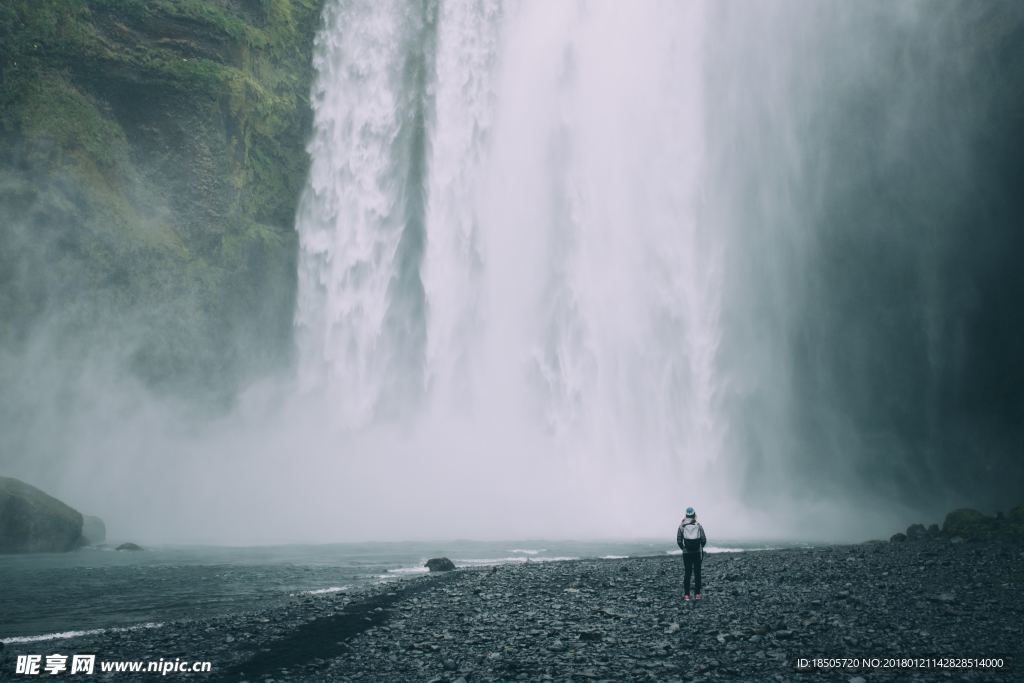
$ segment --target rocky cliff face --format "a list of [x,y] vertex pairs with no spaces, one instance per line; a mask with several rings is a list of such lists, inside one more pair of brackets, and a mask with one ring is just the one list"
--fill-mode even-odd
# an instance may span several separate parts
[[0,553],[57,552],[66,552],[84,544],[82,536],[83,518],[79,512],[40,490],[17,479],[0,477]]
[[203,388],[229,394],[241,376],[270,369],[288,355],[294,292],[295,239],[291,220],[308,165],[304,147],[309,125],[310,56],[322,0],[14,0],[0,5],[0,320],[0,376],[10,385],[32,383],[3,362],[32,351],[75,365],[98,357],[167,392]]

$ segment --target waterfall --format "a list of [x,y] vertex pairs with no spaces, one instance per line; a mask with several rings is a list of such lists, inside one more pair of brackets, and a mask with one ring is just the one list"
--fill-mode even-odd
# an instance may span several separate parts
[[[301,387],[339,436],[341,471],[392,501],[410,493],[388,489],[388,471],[422,478],[438,496],[478,496],[478,501],[540,506],[549,516],[537,529],[632,533],[675,515],[683,501],[727,514],[737,528],[746,528],[741,509],[786,501],[803,487],[817,492],[799,514],[825,509],[880,476],[904,492],[911,467],[939,442],[936,387],[941,387],[944,315],[938,273],[956,241],[918,223],[921,203],[955,206],[939,186],[970,159],[968,132],[981,121],[965,116],[940,132],[947,151],[916,179],[901,175],[910,159],[927,158],[940,135],[915,134],[914,125],[966,84],[969,71],[939,46],[961,35],[956,13],[928,12],[927,2],[813,6],[790,2],[404,2],[331,1],[316,45],[312,166],[297,220],[300,248],[296,329]],[[865,376],[885,377],[885,393],[864,383]],[[928,230],[919,248],[911,235]]]
[[531,459],[526,450],[542,449],[553,471],[561,466],[598,492],[623,475],[643,486],[630,472],[676,474],[690,464],[703,473],[720,453],[722,427],[717,401],[721,253],[714,236],[700,220],[701,108],[701,6],[678,3],[578,3],[505,5],[492,1],[412,4],[347,1],[329,5],[317,46],[312,167],[298,222],[301,248],[298,326],[302,386],[319,394],[336,421],[352,432],[396,428],[395,423],[428,424],[412,441],[429,452],[437,429],[480,430],[480,459]]
[[[75,151],[75,133],[49,141],[46,120],[11,133],[42,157],[7,169],[14,233],[0,297],[15,311],[1,356],[0,452],[13,475],[45,483],[77,506],[120,521],[127,537],[228,543],[403,539],[670,538],[682,510],[694,506],[713,539],[863,540],[967,506],[991,513],[1020,504],[1024,437],[1022,213],[1024,3],[975,1],[631,0],[324,0],[313,51],[308,174],[296,211],[296,283],[280,276],[292,256],[279,232],[281,196],[255,202],[231,194],[251,222],[134,251],[115,239],[134,224],[195,229],[207,222],[176,201],[102,232],[62,241],[68,210],[88,223],[123,212],[92,191],[75,194],[96,150]],[[253,174],[209,185],[242,192],[294,183],[292,160],[268,172],[270,131],[300,131],[306,122],[265,118],[291,90],[255,89],[228,118],[249,124],[228,132]],[[141,148],[184,124],[158,102],[141,110],[96,90],[103,121],[124,124],[129,147]],[[258,49],[265,62],[308,34],[304,21]],[[119,155],[100,175],[123,177],[108,199],[138,195]],[[264,84],[309,77],[286,58]],[[230,3],[255,24],[288,16]],[[19,193],[38,165],[41,193]],[[247,338],[257,328],[294,345]],[[99,82],[71,84],[90,98]],[[282,312],[295,292],[293,327]],[[188,119],[213,125],[213,109]],[[155,257],[153,277],[137,277]]]

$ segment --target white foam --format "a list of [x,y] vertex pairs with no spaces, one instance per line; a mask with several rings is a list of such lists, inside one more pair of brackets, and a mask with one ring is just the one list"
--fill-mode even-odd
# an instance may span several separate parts
[[429,569],[426,567],[404,567],[387,570],[389,574],[419,574],[428,573]]
[[505,564],[522,564],[536,562],[547,562],[577,560],[581,558],[575,557],[520,557],[488,558],[480,558],[458,559],[453,562],[458,566],[472,567],[481,566],[489,566]]
[[600,557],[600,559],[612,560],[619,559],[628,559],[629,556],[625,555],[605,555]]
[[319,589],[305,591],[301,594],[308,595],[314,595],[327,594],[346,591],[351,587],[347,585],[345,586],[335,586]]
[[[704,547],[705,552],[709,554],[726,553],[735,553],[750,552],[760,550],[766,550],[775,549],[770,547],[760,548],[745,548],[709,546]],[[666,555],[681,555],[682,551],[679,549],[666,550]]]
[[[500,558],[469,558],[452,560],[456,567],[463,567],[467,568],[493,566],[509,564],[519,564],[578,560],[580,557],[537,557],[529,556],[525,557],[520,555]],[[389,569],[387,574],[378,577],[384,579],[396,578],[393,575],[416,575],[429,573],[429,569],[423,566]],[[544,552],[541,550],[533,552]]]
[[517,548],[507,551],[513,553],[519,553],[529,555],[536,555],[541,552],[545,552],[547,549],[523,549]]
[[4,638],[0,639],[0,643],[7,644],[43,642],[53,640],[59,640],[106,633],[111,633],[126,632],[138,630],[159,628],[163,626],[163,623],[145,623],[139,625],[106,629],[93,629],[59,632],[29,636],[20,636]]

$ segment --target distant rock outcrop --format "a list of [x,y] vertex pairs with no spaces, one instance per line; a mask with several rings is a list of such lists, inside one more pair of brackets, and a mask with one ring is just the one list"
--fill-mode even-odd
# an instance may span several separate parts
[[141,551],[144,549],[135,543],[127,542],[120,545],[116,547],[116,551]]
[[948,513],[941,528],[936,524],[931,524],[927,527],[921,524],[913,524],[907,528],[906,533],[897,533],[890,538],[892,542],[947,540],[953,543],[985,539],[1024,539],[1024,505],[1018,505],[1005,514],[998,512],[994,515],[987,515],[975,509],[961,508]]
[[92,545],[103,543],[106,539],[106,530],[104,522],[96,516],[86,515],[83,519],[82,535],[85,543]]
[[923,524],[912,524],[907,529],[905,533],[908,540],[915,541],[925,539],[928,534],[927,530]]
[[1013,533],[1017,535],[1024,536],[1024,503],[1010,510],[1006,518],[1005,523],[1006,527]]
[[989,535],[995,529],[997,522],[996,518],[987,516],[974,509],[963,508],[951,512],[947,514],[943,524],[943,533],[949,536],[961,536],[967,538]]
[[956,510],[947,514],[942,527],[942,533],[948,536],[954,536],[966,539],[974,539],[1019,536],[1024,536],[1024,505],[1018,505],[1005,516],[1000,513],[995,516],[988,516],[976,510],[965,508]]
[[457,568],[450,559],[445,557],[441,558],[433,558],[428,560],[425,565],[429,570],[431,572],[442,572],[455,570]]
[[13,478],[0,477],[0,553],[66,552],[77,548],[83,544],[82,534],[83,518],[79,512],[35,487]]

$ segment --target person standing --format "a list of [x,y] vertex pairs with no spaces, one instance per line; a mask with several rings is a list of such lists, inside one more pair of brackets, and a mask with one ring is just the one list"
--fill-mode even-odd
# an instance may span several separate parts
[[682,551],[684,564],[684,592],[683,601],[690,602],[691,574],[695,581],[695,600],[701,600],[702,579],[701,572],[703,549],[706,543],[706,536],[703,527],[697,520],[694,508],[688,506],[684,517],[677,530],[677,544]]

